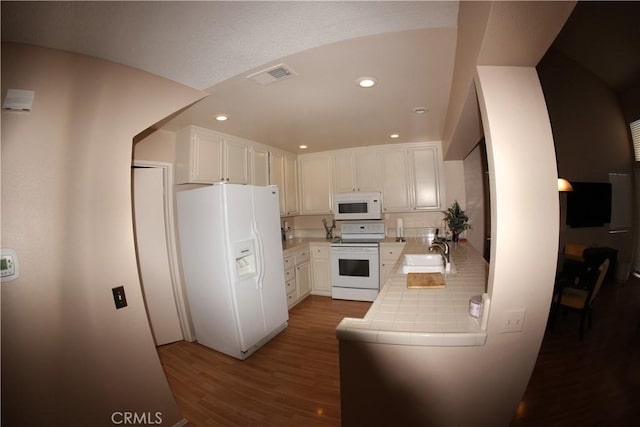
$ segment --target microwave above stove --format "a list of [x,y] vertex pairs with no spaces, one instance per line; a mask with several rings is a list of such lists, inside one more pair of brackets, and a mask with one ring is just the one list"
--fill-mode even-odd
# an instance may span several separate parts
[[337,220],[374,220],[382,218],[381,197],[381,192],[354,192],[352,193],[339,193],[334,195],[334,218]]

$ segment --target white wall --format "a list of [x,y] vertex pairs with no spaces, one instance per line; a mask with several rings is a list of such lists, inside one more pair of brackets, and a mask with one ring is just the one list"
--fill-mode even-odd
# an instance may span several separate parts
[[[2,111],[2,246],[16,249],[20,260],[20,278],[2,285],[2,423],[13,426],[54,425],[112,425],[111,414],[116,411],[160,412],[164,425],[173,425],[181,419],[157,356],[145,311],[136,263],[133,231],[130,169],[134,136],[156,122],[200,98],[202,93],[143,72],[90,57],[30,46],[2,43],[2,88],[35,89],[33,108],[29,113]],[[128,307],[118,310],[114,307],[112,287],[125,286]]]

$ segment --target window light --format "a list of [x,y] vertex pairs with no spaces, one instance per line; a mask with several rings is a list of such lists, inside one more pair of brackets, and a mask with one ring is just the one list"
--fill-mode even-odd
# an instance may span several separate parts
[[631,133],[632,137],[633,147],[636,161],[640,161],[640,118],[630,124]]

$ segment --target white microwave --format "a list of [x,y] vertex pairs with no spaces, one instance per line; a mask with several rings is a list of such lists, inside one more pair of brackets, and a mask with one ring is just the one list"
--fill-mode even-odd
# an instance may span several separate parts
[[381,197],[381,192],[354,192],[352,193],[339,193],[334,195],[334,218],[337,220],[373,220],[382,218]]

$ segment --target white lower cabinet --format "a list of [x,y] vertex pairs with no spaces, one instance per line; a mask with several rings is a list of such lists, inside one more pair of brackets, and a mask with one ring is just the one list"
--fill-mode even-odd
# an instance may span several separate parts
[[328,242],[326,243],[311,243],[309,251],[311,255],[311,263],[312,285],[311,293],[315,295],[331,296],[331,274],[329,254],[330,246]]
[[380,282],[381,288],[389,277],[405,246],[405,242],[382,242],[380,245]]
[[291,249],[284,252],[285,285],[287,294],[288,307],[290,308],[309,295],[311,288],[311,275],[309,249],[307,244],[300,247]]

